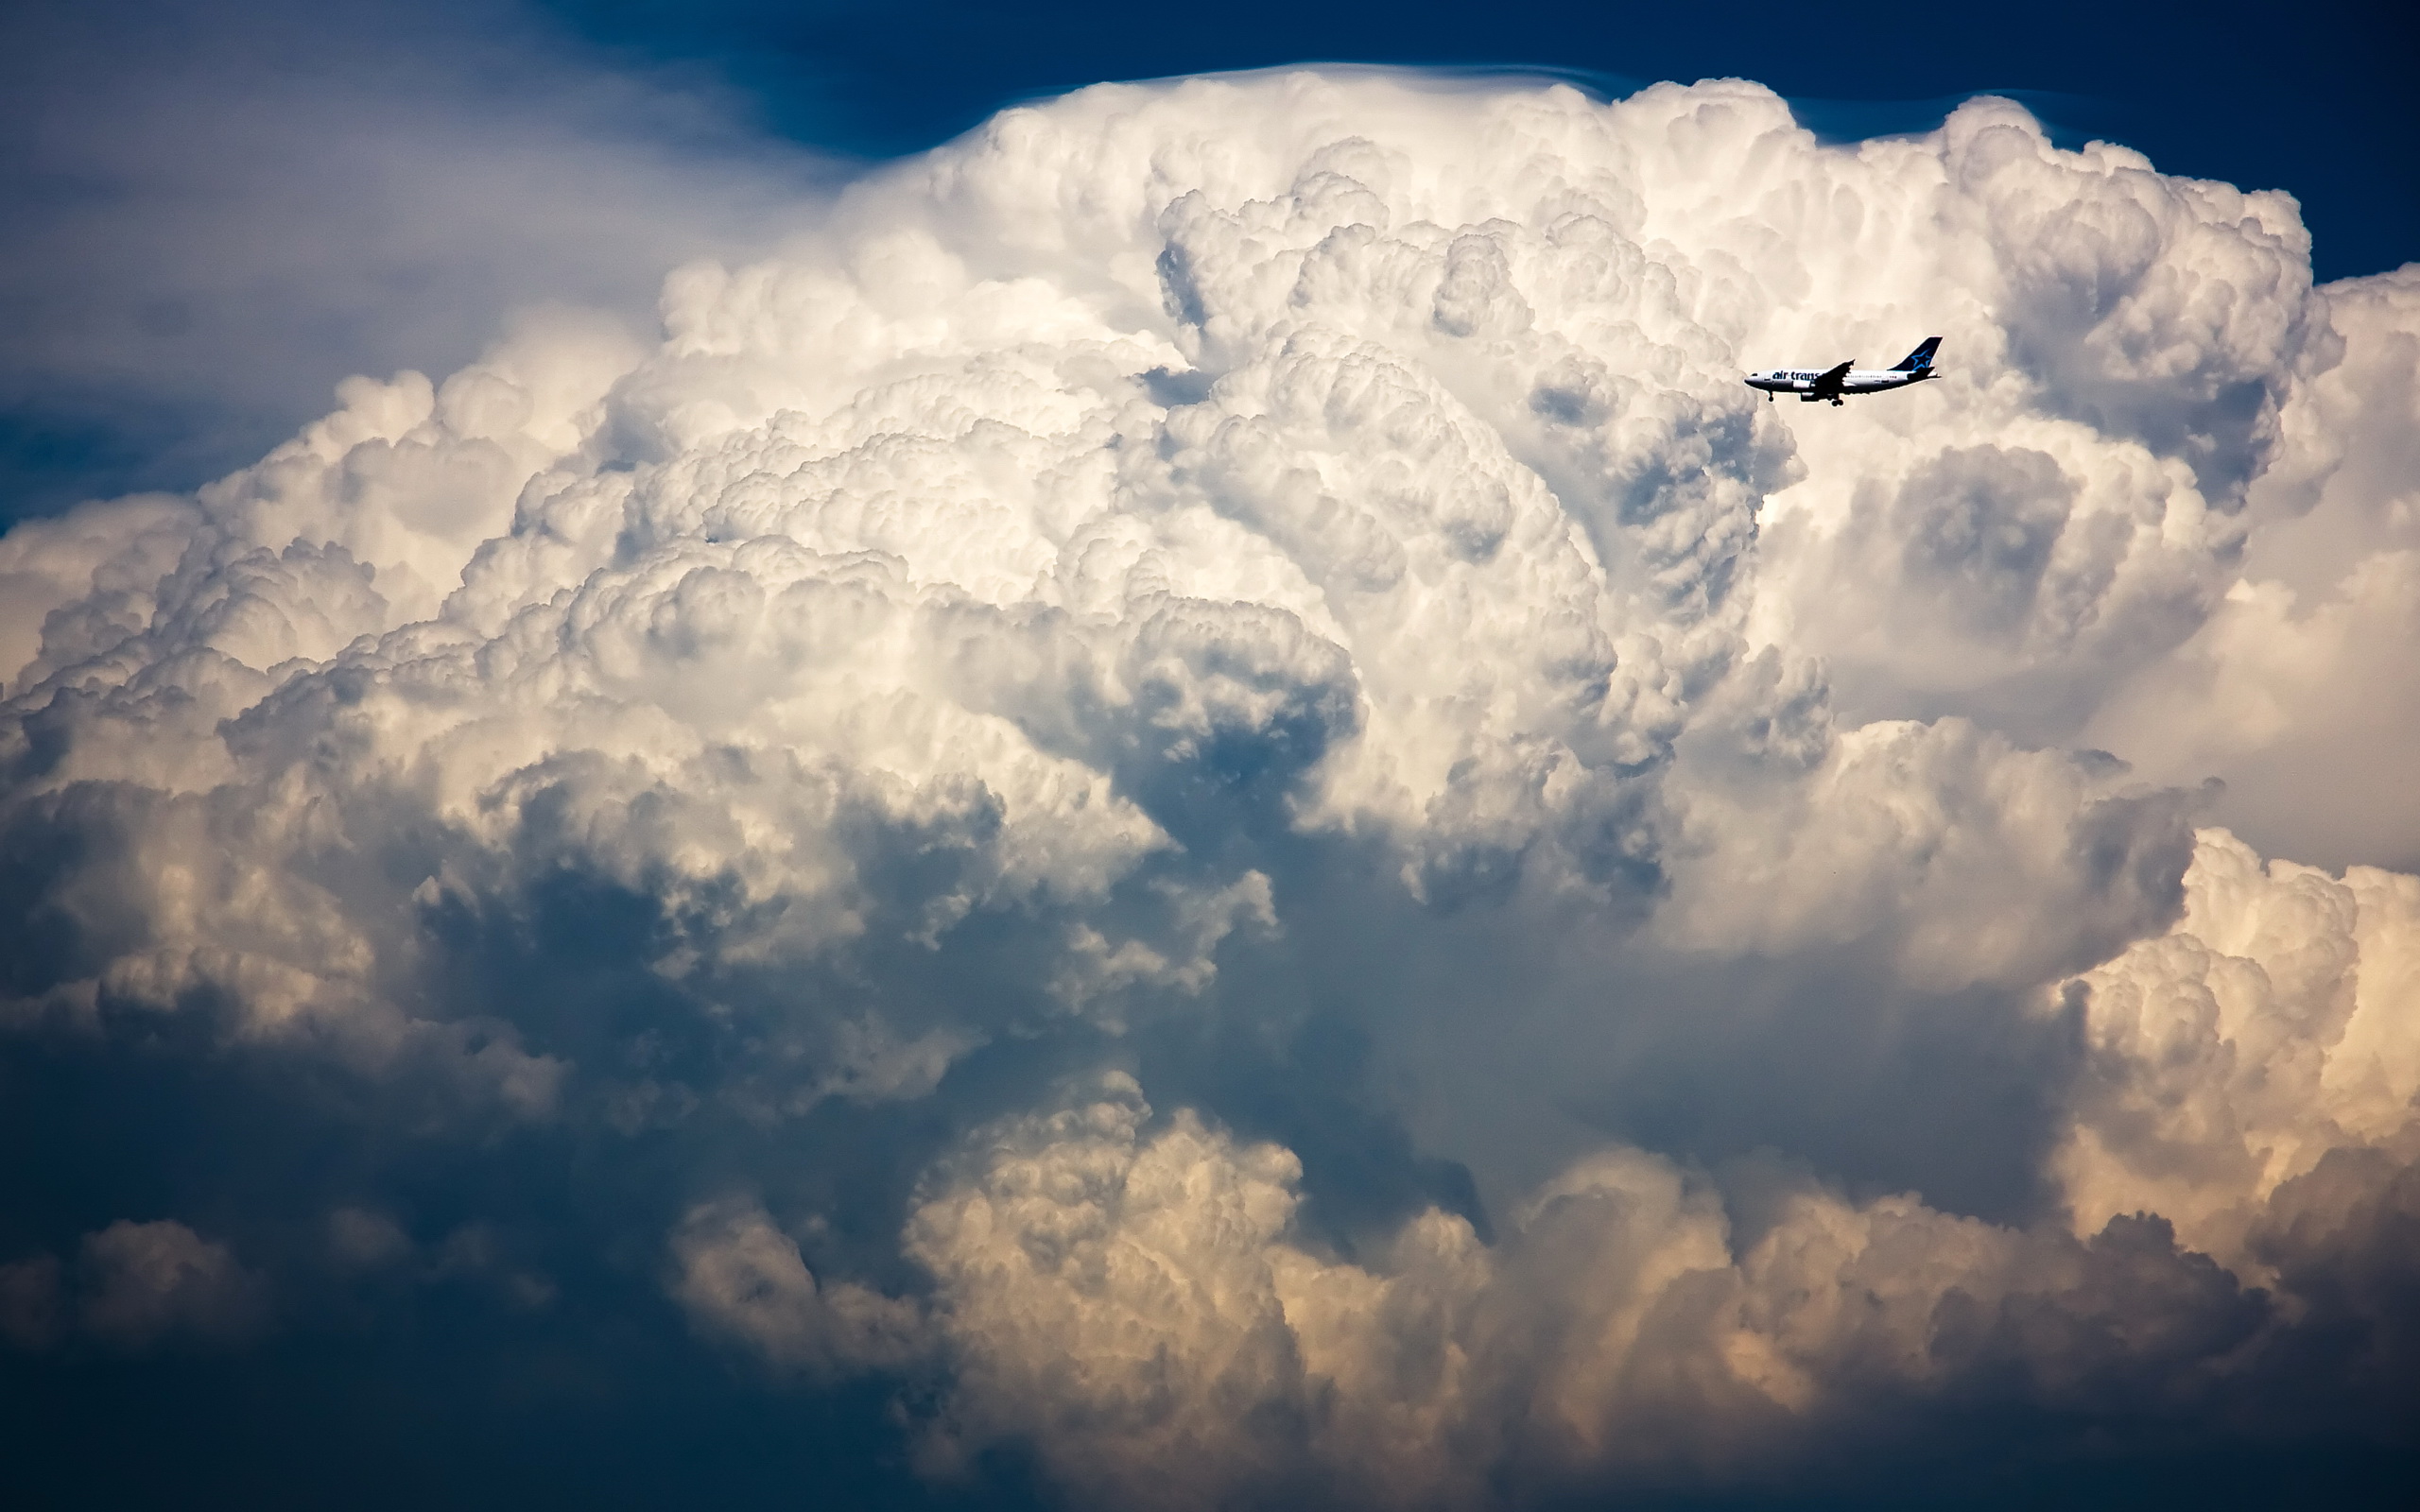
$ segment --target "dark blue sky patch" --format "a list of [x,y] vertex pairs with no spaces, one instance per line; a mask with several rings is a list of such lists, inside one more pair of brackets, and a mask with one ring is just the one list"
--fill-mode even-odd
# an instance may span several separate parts
[[2404,70],[2384,9],[2360,0],[2327,0],[2286,13],[2243,0],[2197,7],[2189,21],[2160,6],[2057,0],[2016,9],[1779,6],[1729,9],[1572,0],[1482,8],[1426,0],[1380,8],[1346,0],[1258,0],[1186,10],[1074,0],[1005,8],[957,0],[901,6],[838,0],[793,4],[751,0],[560,0],[546,8],[582,32],[639,60],[701,60],[741,83],[774,128],[798,139],[874,157],[918,150],[969,129],[1002,106],[1092,82],[1326,61],[1548,72],[1612,95],[1653,80],[1740,76],[1806,102],[1801,120],[1836,140],[1929,130],[1957,101],[1976,93],[2009,93],[2037,111],[2066,146],[2098,135],[2143,149],[2163,171],[2295,192],[2315,232],[2322,279],[2385,270],[2420,254],[2420,159],[2397,116]]

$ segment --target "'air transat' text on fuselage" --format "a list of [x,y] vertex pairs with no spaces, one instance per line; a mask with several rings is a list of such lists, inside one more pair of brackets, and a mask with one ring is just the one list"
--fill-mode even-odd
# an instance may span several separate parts
[[1938,376],[1932,362],[1942,337],[1929,335],[1901,362],[1887,369],[1862,369],[1846,361],[1826,369],[1772,369],[1748,373],[1744,380],[1750,387],[1765,391],[1769,400],[1776,393],[1792,392],[1806,404],[1826,400],[1837,405],[1844,403],[1845,397],[1904,387]]

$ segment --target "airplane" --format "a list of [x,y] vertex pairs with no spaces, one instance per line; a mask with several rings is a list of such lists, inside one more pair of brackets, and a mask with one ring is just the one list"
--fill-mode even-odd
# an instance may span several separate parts
[[1766,393],[1769,403],[1776,392],[1794,392],[1806,404],[1828,399],[1835,406],[1844,403],[1844,396],[1878,392],[1906,387],[1939,376],[1931,362],[1942,339],[1939,335],[1927,337],[1913,352],[1889,369],[1862,369],[1846,361],[1825,370],[1775,369],[1747,373],[1744,383]]

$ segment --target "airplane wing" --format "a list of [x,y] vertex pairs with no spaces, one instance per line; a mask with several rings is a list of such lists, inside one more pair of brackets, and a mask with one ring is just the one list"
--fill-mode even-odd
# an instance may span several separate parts
[[1853,368],[1854,359],[1841,363],[1820,375],[1814,381],[1812,387],[1813,396],[1819,399],[1837,398],[1841,396],[1844,379]]

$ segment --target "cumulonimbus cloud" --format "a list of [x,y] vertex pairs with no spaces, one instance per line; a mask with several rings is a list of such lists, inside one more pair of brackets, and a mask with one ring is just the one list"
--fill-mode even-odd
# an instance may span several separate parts
[[[337,414],[196,497],[100,504],[1,538],[5,884],[21,900],[5,1012],[23,1031],[197,1021],[218,1044],[328,1057],[443,1126],[549,1122],[603,1143],[718,1121],[764,1135],[829,1104],[950,1103],[986,1047],[1062,1040],[1097,1063],[1160,1025],[1228,1024],[1238,1042],[1330,1015],[1370,1038],[1383,1118],[1473,1174],[1487,1213],[1417,1201],[1352,1234],[1305,1216],[1319,1148],[1282,1149],[1098,1063],[980,1116],[917,1177],[881,1260],[705,1170],[664,1243],[670,1297],[780,1370],[924,1379],[923,1464],[943,1475],[1012,1440],[1080,1500],[1297,1496],[1444,1505],[1603,1481],[1753,1477],[1953,1411],[2007,1410],[2048,1434],[2125,1404],[2187,1435],[2264,1414],[2352,1335],[2342,1423],[2377,1423],[2414,1369],[2411,1267],[2391,1258],[2416,1208],[2420,926],[2410,875],[2272,865],[2205,818],[2227,761],[2328,741],[2331,679],[2382,675],[2349,627],[2393,611],[2407,512],[2411,278],[2316,290],[2290,201],[2165,176],[2120,146],[2059,151],[2019,108],[1978,99],[1924,137],[1823,146],[1757,85],[1660,86],[1606,106],[1570,90],[1309,74],[1085,90],[858,183],[814,240],[754,266],[689,266],[666,282],[660,343],[562,313],[527,323],[453,377],[353,381]],[[1942,334],[1942,381],[1841,411],[1770,407],[1737,373],[1772,361],[1886,359]],[[2297,620],[2243,574],[2273,533],[2326,528],[2337,607]],[[2342,837],[2336,798],[2262,788],[2263,835]],[[1969,1140],[2016,1181],[1987,1213],[1952,1169]],[[1654,1082],[1676,1067],[1704,1091],[1641,1147]],[[2231,651],[2263,613],[2283,619],[2273,664]],[[1938,1096],[1888,1124],[1885,1067]],[[2404,409],[2344,384],[2347,365],[2406,386]]]

